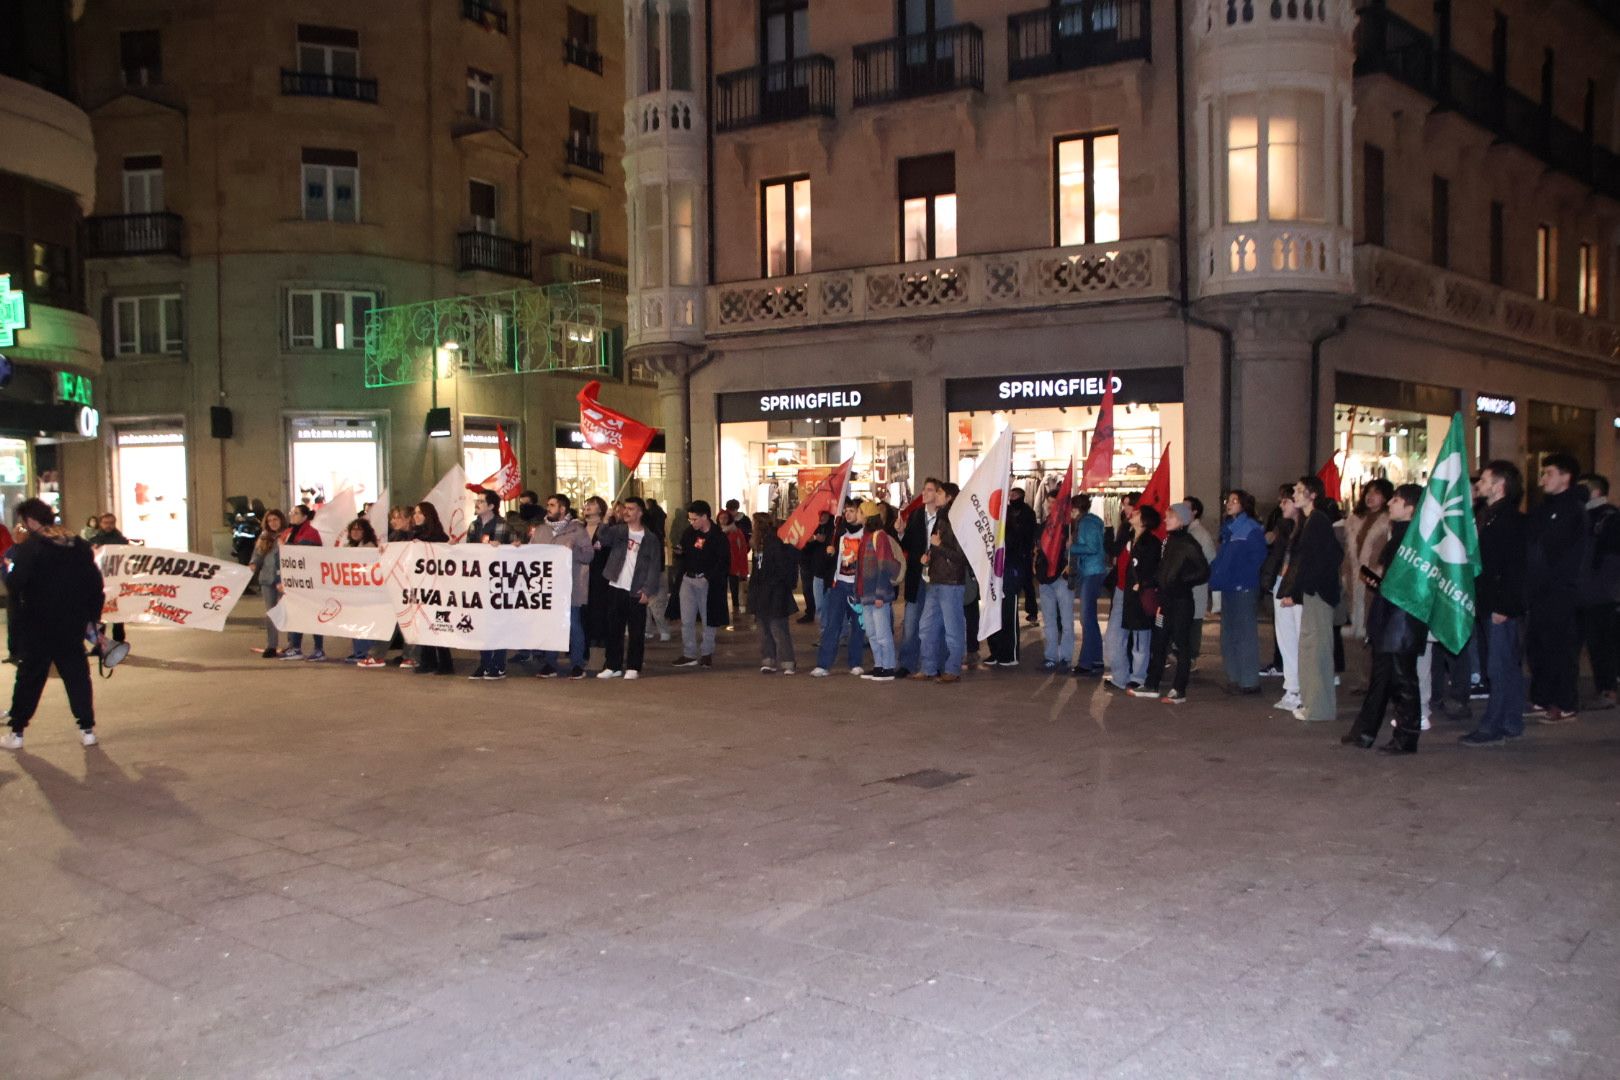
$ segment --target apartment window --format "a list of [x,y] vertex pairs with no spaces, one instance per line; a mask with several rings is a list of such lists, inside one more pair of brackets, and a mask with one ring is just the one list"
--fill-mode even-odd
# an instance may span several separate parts
[[492,235],[497,232],[497,188],[492,184],[477,180],[469,180],[468,187],[469,213],[474,231]]
[[900,17],[900,34],[905,35],[917,34],[939,30],[954,24],[952,0],[902,0],[899,11]]
[[1324,105],[1322,95],[1306,92],[1233,95],[1228,101],[1226,124],[1227,223],[1243,223],[1257,221],[1322,221],[1324,216],[1323,133]]
[[954,177],[954,154],[947,153],[899,160],[898,183],[901,208],[903,257],[905,261],[951,258],[957,255],[957,200]]
[[1554,228],[1547,224],[1539,224],[1536,231],[1536,299],[1549,302],[1555,300],[1556,282],[1555,274],[1556,256],[1556,233]]
[[1581,243],[1578,248],[1577,309],[1583,315],[1596,315],[1599,310],[1599,270],[1597,248],[1593,243]]
[[574,255],[587,258],[594,258],[597,254],[597,215],[590,210],[577,207],[570,207],[569,248]]
[[691,14],[685,0],[671,0],[668,16],[669,24],[669,88],[678,91],[689,91],[693,90],[691,52],[692,28]]
[[594,150],[596,146],[596,113],[569,107],[569,140],[571,145],[583,150]]
[[664,187],[654,185],[642,189],[636,210],[641,229],[641,285],[645,288],[662,288],[664,281],[665,244]]
[[1489,224],[1489,279],[1491,283],[1499,286],[1505,284],[1505,213],[1504,204],[1498,200],[1490,203]]
[[811,253],[811,187],[809,178],[798,177],[765,182],[763,186],[763,240],[762,247],[763,275],[769,277],[807,273],[812,270]]
[[299,25],[297,29],[297,51],[298,71],[307,74],[322,74],[355,78],[359,73],[359,35],[356,31],[330,27]]
[[32,240],[29,244],[29,278],[34,293],[49,300],[69,300],[76,295],[75,283],[70,272],[73,260],[68,247],[58,244]]
[[113,301],[115,355],[143,355],[176,354],[183,352],[183,335],[181,299],[178,294],[117,298]]
[[147,214],[164,210],[164,176],[161,155],[134,155],[123,158],[122,178],[123,210],[125,214]]
[[677,182],[671,185],[669,197],[670,203],[669,232],[670,254],[670,284],[676,286],[689,286],[695,284],[695,186],[688,182]]
[[596,16],[569,6],[566,9],[566,32],[569,40],[589,49],[596,48]]
[[[640,16],[645,27],[646,52],[644,56],[642,78],[643,92],[655,92],[663,88],[667,76],[667,89],[689,92],[692,88],[691,46],[692,28],[690,9],[684,0],[643,0]],[[659,12],[659,6],[667,6],[667,21]]]
[[760,50],[761,62],[766,64],[785,63],[809,54],[809,0],[760,0],[759,19],[761,37]]
[[304,219],[315,221],[353,222],[358,220],[359,190],[358,155],[352,151],[332,149],[305,148],[302,153],[302,174]]
[[121,32],[120,37],[120,66],[124,85],[134,87],[155,85],[162,81],[161,44],[160,30],[150,29]]
[[1382,149],[1372,144],[1363,144],[1363,203],[1362,207],[1363,239],[1365,243],[1382,246],[1386,243],[1385,227],[1386,209],[1386,198],[1384,176],[1385,159]]
[[493,126],[496,122],[496,86],[495,77],[491,74],[470,67],[467,72],[467,110],[470,115],[485,124]]
[[1120,233],[1119,137],[1116,132],[1059,139],[1056,144],[1055,179],[1057,242],[1060,246],[1118,241]]
[[292,289],[288,291],[287,344],[292,349],[363,349],[365,314],[376,305],[377,297],[374,291],[356,291]]
[[1449,200],[1449,182],[1443,177],[1433,176],[1431,186],[1431,263],[1442,268],[1449,266],[1449,243],[1450,223]]

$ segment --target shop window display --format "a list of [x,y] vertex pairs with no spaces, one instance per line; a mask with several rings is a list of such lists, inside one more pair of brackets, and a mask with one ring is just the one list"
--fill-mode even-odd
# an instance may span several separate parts
[[118,516],[122,532],[134,542],[172,550],[190,549],[187,489],[187,451],[184,432],[176,426],[120,430],[115,435],[114,473]]
[[802,495],[845,460],[854,457],[850,487],[851,496],[875,498],[899,507],[911,499],[916,490],[911,416],[870,416],[845,418],[760,421],[722,424],[721,444],[721,485],[724,500],[736,498],[750,512],[765,512],[783,518],[799,505]]
[[291,423],[291,448],[292,502],[311,507],[318,506],[346,487],[353,489],[356,505],[361,506],[375,498],[381,489],[381,446],[377,421],[371,418],[296,418]]
[[1451,416],[1372,407],[1340,404],[1335,406],[1335,450],[1342,453],[1340,468],[1344,501],[1351,506],[1358,501],[1362,488],[1372,479],[1385,479],[1397,486],[1406,483],[1425,484],[1450,422]]

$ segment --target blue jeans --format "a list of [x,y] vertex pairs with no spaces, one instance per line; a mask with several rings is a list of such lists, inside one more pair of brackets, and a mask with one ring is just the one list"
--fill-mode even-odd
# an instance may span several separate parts
[[1069,582],[1060,577],[1051,582],[1038,585],[1038,598],[1044,642],[1044,659],[1047,664],[1066,665],[1074,651],[1073,593]]
[[893,671],[897,665],[897,652],[893,634],[893,612],[892,603],[886,602],[881,606],[871,603],[862,603],[864,626],[872,652],[874,668]]
[[355,638],[352,642],[351,659],[362,659],[368,656],[380,642]]
[[1098,602],[1106,575],[1091,575],[1080,578],[1079,600],[1081,624],[1081,644],[1076,666],[1083,671],[1100,672],[1104,662],[1103,639],[1098,616]]
[[507,650],[502,649],[498,650],[485,650],[479,652],[479,668],[488,673],[505,672],[507,665]]
[[[304,636],[303,632],[288,631],[288,648],[301,650]],[[324,652],[324,635],[313,634],[314,650]]]
[[1124,627],[1125,594],[1123,589],[1115,588],[1106,637],[1107,664],[1113,684],[1122,689],[1132,683],[1143,685],[1146,679],[1152,636],[1151,630],[1131,631]]
[[[706,577],[688,575],[682,578],[679,591],[679,603],[682,628],[682,656],[695,658],[714,655],[717,628],[709,625],[707,616],[710,582]],[[699,621],[703,624],[700,638],[698,627]]]
[[902,630],[902,638],[898,654],[899,667],[910,672],[920,671],[921,653],[921,623],[928,587],[927,583],[919,583],[916,600],[906,604]]
[[813,579],[813,590],[814,604],[818,625],[823,624],[823,618],[825,610],[827,587],[825,580],[820,575]]
[[1489,622],[1486,649],[1490,694],[1478,730],[1488,735],[1518,737],[1524,732],[1525,683],[1522,652],[1522,619],[1511,618],[1502,623]]
[[818,606],[822,621],[817,663],[819,668],[829,668],[836,657],[841,635],[847,623],[850,627],[848,658],[850,668],[860,666],[865,649],[866,635],[857,615],[853,586],[844,582],[838,582],[824,593],[825,607]]
[[[569,655],[571,666],[577,668],[585,668],[588,660],[588,647],[584,619],[585,606],[581,605],[572,605],[570,609],[570,638]],[[556,667],[559,653],[554,650],[544,650],[537,653],[540,664]]]
[[1228,682],[1243,689],[1257,688],[1259,684],[1258,592],[1254,590],[1222,591],[1220,640],[1225,673]]
[[951,674],[960,676],[966,646],[965,585],[928,584],[919,630],[922,671],[929,675]]

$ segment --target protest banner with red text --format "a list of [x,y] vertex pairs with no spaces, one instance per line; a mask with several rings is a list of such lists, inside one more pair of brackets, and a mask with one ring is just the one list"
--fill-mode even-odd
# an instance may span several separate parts
[[105,595],[103,621],[136,625],[221,631],[253,574],[250,569],[235,562],[192,553],[127,545],[108,545],[96,549],[103,578]]

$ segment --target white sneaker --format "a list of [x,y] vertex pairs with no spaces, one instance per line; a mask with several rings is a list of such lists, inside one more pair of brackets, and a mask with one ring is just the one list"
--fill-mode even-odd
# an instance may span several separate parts
[[624,677],[625,673],[622,671],[611,669],[605,669],[598,672],[595,677],[599,679],[611,679]]
[[811,671],[812,677],[820,678],[829,676],[830,673],[828,669],[819,666]]
[[622,677],[627,681],[639,679],[639,670],[629,669],[622,672]]
[[1302,707],[1297,707],[1291,711],[1293,718],[1297,721],[1307,721],[1308,712]]
[[1286,694],[1276,702],[1273,707],[1282,711],[1288,712],[1292,712],[1299,708],[1301,703],[1297,695],[1293,694]]
[[794,665],[790,664],[785,664],[782,669],[781,674],[785,676],[791,676],[796,674],[796,669]]
[[93,731],[83,731],[81,735],[81,742],[84,747],[93,747],[98,745],[99,740]]
[[1431,730],[1431,722],[1429,716],[1424,716],[1420,722],[1420,730],[1425,732]]
[[864,674],[864,669],[859,666],[854,666],[849,669],[849,674],[853,676],[859,677]]
[[1333,684],[1336,688],[1341,686],[1341,676],[1335,675],[1334,679]]
[[671,633],[666,631],[667,632],[661,632],[658,636],[658,640],[661,642],[667,642],[671,640]]
[[279,660],[288,661],[304,659],[304,654],[298,649],[289,649],[283,651],[278,657]]
[[21,750],[24,744],[22,736],[8,729],[3,735],[0,735],[0,747],[9,750]]

